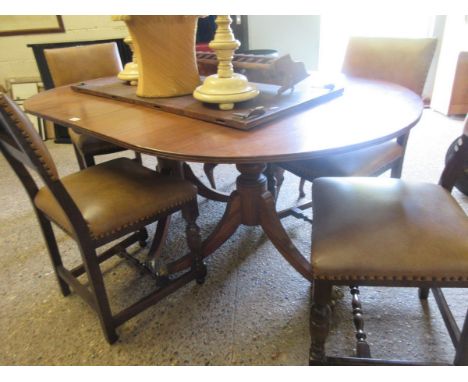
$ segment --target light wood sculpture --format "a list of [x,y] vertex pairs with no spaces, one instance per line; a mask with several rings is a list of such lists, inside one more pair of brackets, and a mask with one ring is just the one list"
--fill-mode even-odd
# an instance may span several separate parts
[[138,64],[139,76],[136,94],[141,97],[172,97],[191,94],[200,83],[195,54],[196,29],[198,16],[151,16],[147,15],[137,16],[117,16],[121,20],[125,22],[129,30]]
[[232,62],[234,51],[240,46],[240,42],[234,38],[232,30],[230,26],[231,20],[230,16],[217,16],[216,20],[217,28],[215,35],[214,40],[209,43],[209,47],[215,51],[218,61],[218,69],[217,73],[206,78],[202,86],[197,87],[193,94],[194,98],[203,102],[219,104],[219,108],[223,110],[229,110],[233,109],[235,103],[249,100],[257,96],[259,92],[254,85],[249,84],[247,78],[243,75],[238,73],[234,73]]
[[135,86],[138,84],[139,73],[138,68],[137,60],[136,56],[134,52],[133,42],[131,38],[132,37],[128,37],[123,40],[130,48],[132,52],[132,62],[126,63],[123,70],[118,74],[118,78],[129,83],[130,85]]

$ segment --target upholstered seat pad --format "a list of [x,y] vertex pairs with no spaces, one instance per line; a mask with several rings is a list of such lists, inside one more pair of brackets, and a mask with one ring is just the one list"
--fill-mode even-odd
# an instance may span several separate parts
[[346,153],[322,157],[308,160],[294,161],[280,164],[283,168],[295,174],[308,180],[312,181],[316,178],[324,176],[363,176],[374,175],[379,172],[389,163],[403,156],[404,152],[403,148],[395,141],[389,141],[375,146]]
[[445,281],[468,280],[468,218],[450,194],[440,186],[432,184],[406,182],[401,180],[386,178],[320,178],[313,183],[314,214],[313,218],[312,261],[314,275],[319,279],[344,280],[432,280]]
[[88,134],[82,134],[77,132],[70,128],[68,130],[71,140],[76,147],[82,152],[87,155],[97,155],[108,154],[126,150],[125,148],[120,147],[113,144],[99,139],[92,136]]
[[[188,181],[160,175],[153,171],[142,166],[127,158],[119,158],[89,168],[62,178],[61,181],[82,214],[88,225],[92,237],[96,239],[106,236],[186,202],[196,197],[197,189]],[[34,200],[35,205],[62,228],[73,236],[73,232],[70,222],[48,188],[40,189]]]

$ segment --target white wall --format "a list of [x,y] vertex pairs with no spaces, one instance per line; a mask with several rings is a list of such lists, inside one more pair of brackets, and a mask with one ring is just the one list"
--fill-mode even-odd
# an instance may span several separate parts
[[249,49],[274,49],[278,50],[280,54],[290,54],[294,61],[303,61],[309,70],[316,70],[318,62],[318,55],[320,36],[320,16],[316,15],[298,16],[249,16],[248,17],[249,41]]
[[125,37],[128,34],[124,23],[119,21],[112,21],[110,16],[73,16],[63,16],[63,19],[66,32],[62,33],[15,36],[0,37],[0,84],[5,85],[5,79],[12,77],[40,77],[33,54],[32,49],[27,47],[27,44],[36,43],[46,43],[72,41],[108,39]]
[[441,40],[439,64],[436,71],[431,107],[440,112],[447,114],[449,109],[454,82],[457,66],[459,53],[463,51],[468,51],[468,20],[466,15],[448,15],[443,26],[442,34],[440,33]]

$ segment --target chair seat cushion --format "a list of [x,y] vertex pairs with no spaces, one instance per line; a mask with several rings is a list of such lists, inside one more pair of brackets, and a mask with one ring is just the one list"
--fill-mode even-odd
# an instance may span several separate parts
[[312,263],[314,275],[317,279],[334,280],[359,280],[468,281],[468,218],[448,191],[435,184],[415,183],[388,178],[321,178],[314,181],[313,188],[314,209],[312,243]]
[[[189,182],[181,179],[161,175],[127,158],[119,158],[91,167],[79,172],[61,178],[62,183],[81,212],[88,226],[92,238],[97,239],[107,236],[185,203],[196,197],[197,191],[196,187]],[[53,221],[71,235],[75,237],[71,225],[64,212],[48,188],[43,187],[37,194],[34,200],[35,205]]]
[[388,168],[389,164],[400,158],[404,155],[404,148],[395,141],[390,141],[378,145],[367,148],[341,154],[333,155],[306,160],[288,162],[279,164],[280,166],[296,175],[306,179],[312,181],[316,178],[324,176],[365,176],[378,175]]
[[72,142],[83,154],[92,156],[96,155],[100,155],[113,153],[126,150],[126,148],[120,147],[108,142],[101,140],[90,135],[86,134],[79,133],[70,128],[68,131]]

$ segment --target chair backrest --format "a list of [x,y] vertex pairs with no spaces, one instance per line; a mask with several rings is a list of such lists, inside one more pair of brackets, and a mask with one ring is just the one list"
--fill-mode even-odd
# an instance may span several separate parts
[[45,49],[44,53],[54,86],[61,86],[92,79],[117,75],[123,69],[116,43],[104,43],[102,44],[97,44],[51,49]]
[[3,93],[0,93],[0,141],[4,149],[14,158],[19,162],[36,171],[43,179],[46,183],[57,180],[59,177],[56,167],[48,150],[28,118],[10,98]]
[[436,48],[437,40],[430,38],[415,39],[399,38],[380,38],[352,37],[349,41],[342,68],[342,72],[348,75],[359,77],[386,81],[398,84],[410,89],[421,96],[423,91],[427,76],[434,54]]
[[451,191],[458,179],[462,176],[466,176],[464,172],[465,170],[465,164],[468,163],[468,113],[465,117],[463,134],[457,139],[456,144],[454,148],[454,153],[448,159],[439,181],[439,184],[445,188],[449,191]]
[[3,93],[0,93],[0,150],[4,155],[7,161],[20,179],[32,202],[38,191],[37,183],[26,168],[27,167],[38,173],[45,184],[51,192],[70,222],[78,238],[89,238],[89,229],[80,211],[60,180],[55,164],[46,146],[28,118],[10,98]]

